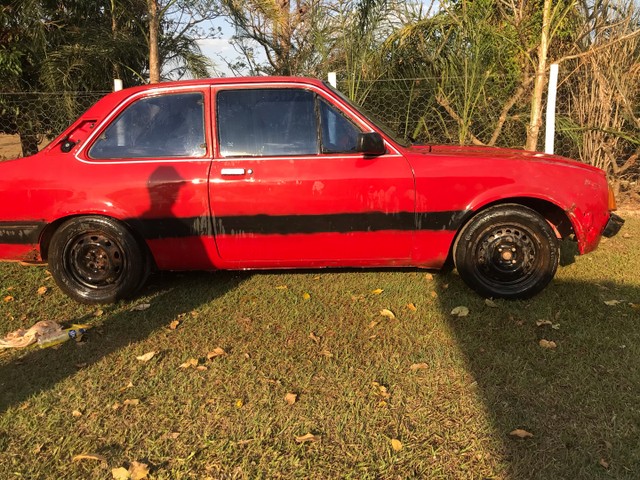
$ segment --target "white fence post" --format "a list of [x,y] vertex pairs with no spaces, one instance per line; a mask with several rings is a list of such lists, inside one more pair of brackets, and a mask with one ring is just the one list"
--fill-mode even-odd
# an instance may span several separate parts
[[558,64],[551,64],[550,68],[546,114],[545,148],[545,153],[550,154],[554,153],[555,120],[555,118],[558,74],[559,68]]
[[336,72],[329,72],[328,75],[328,82],[333,88],[337,88],[337,76]]

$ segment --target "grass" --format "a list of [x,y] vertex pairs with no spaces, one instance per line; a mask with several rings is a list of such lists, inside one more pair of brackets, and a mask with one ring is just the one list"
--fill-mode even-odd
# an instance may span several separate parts
[[[401,271],[174,274],[156,275],[138,300],[99,309],[75,304],[59,292],[45,269],[0,263],[0,335],[42,320],[93,324],[85,341],[42,350],[36,348],[0,352],[0,478],[111,478],[111,469],[139,461],[151,466],[150,478],[443,478],[554,479],[637,478],[640,473],[640,369],[640,310],[640,276],[640,217],[631,217],[620,235],[603,243],[597,251],[560,270],[553,284],[533,300],[517,302],[498,301],[491,307],[466,287],[454,272],[430,275],[421,271]],[[101,454],[106,461],[84,460],[72,463],[73,456],[85,453]],[[468,317],[453,317],[449,312],[459,304],[470,308]],[[508,434],[518,427],[534,435],[521,441]],[[298,443],[295,438],[309,433],[321,437],[319,442]],[[557,342],[556,350],[542,349],[537,342],[543,338]],[[135,358],[151,350],[159,353],[145,364]],[[227,354],[208,360],[207,353],[220,346]],[[179,367],[194,357],[204,369]],[[378,314],[384,307],[395,312],[396,320]],[[292,406],[283,399],[288,392],[299,395]],[[152,305],[144,311],[130,310],[140,302]],[[549,320],[558,327],[535,325],[539,319]],[[395,451],[390,440],[399,439],[403,448]],[[175,331],[167,327],[175,319],[181,322]],[[41,286],[50,287],[43,296],[36,293]],[[605,305],[607,300],[622,300],[618,305]]]

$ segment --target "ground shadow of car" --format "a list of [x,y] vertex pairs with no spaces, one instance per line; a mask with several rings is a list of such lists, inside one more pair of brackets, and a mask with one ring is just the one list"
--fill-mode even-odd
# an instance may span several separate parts
[[[458,347],[465,356],[470,374],[476,382],[478,395],[482,398],[501,447],[501,455],[508,467],[508,478],[637,478],[640,461],[640,448],[637,441],[640,412],[636,394],[640,391],[640,380],[635,373],[640,352],[640,331],[638,327],[638,311],[634,306],[640,299],[640,288],[634,284],[598,283],[556,280],[545,292],[526,302],[500,302],[496,306],[477,302],[468,317],[460,318],[451,315],[451,310],[458,305],[464,287],[455,274],[436,277],[437,282],[449,285],[448,294],[439,296],[442,314],[447,316]],[[534,435],[523,441],[508,435],[518,427]],[[538,342],[543,339],[555,342],[556,348],[542,348]],[[604,303],[615,298],[618,302]]]
[[[106,313],[100,327],[89,330],[85,345],[68,342],[56,348],[33,349],[21,356],[16,357],[0,367],[0,414],[12,406],[18,405],[32,396],[51,388],[61,381],[75,374],[79,368],[86,368],[109,355],[144,339],[160,328],[166,327],[180,314],[194,310],[235,288],[247,277],[236,272],[221,272],[219,273],[192,273],[187,275],[166,273],[154,276],[145,292],[152,295],[151,307],[144,311],[132,311],[127,304],[121,304],[118,313]],[[205,282],[210,283],[211,287],[207,289],[193,288]]]

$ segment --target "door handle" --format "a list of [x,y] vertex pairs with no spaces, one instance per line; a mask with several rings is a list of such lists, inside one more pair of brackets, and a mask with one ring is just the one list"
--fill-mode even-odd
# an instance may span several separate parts
[[[245,175],[246,172],[244,168],[222,168],[221,171],[221,175],[231,175],[238,176]],[[253,170],[249,170],[248,173],[251,174]]]

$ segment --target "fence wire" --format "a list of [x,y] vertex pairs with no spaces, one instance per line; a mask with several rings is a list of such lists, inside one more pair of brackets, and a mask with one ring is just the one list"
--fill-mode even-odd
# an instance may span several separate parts
[[[417,143],[458,145],[489,145],[512,148],[523,148],[527,137],[530,103],[524,96],[505,109],[517,87],[507,77],[484,77],[481,83],[462,82],[448,91],[435,78],[395,79],[356,82],[341,80],[337,88],[361,105],[370,116],[388,126],[390,130]],[[639,144],[640,130],[631,128],[624,131],[617,131],[609,125],[597,125],[589,118],[589,109],[580,105],[580,101],[572,96],[569,84],[558,91],[556,119],[555,153],[603,168],[622,188],[639,192],[640,163],[634,160],[640,152]],[[7,93],[0,92],[0,160],[33,154],[42,148],[92,105],[109,92]],[[537,150],[544,150],[544,124],[538,138]]]
[[35,153],[63,131],[91,106],[108,92],[66,92],[48,93],[36,92],[24,93],[0,92],[0,159],[12,158],[18,156],[26,156]]

